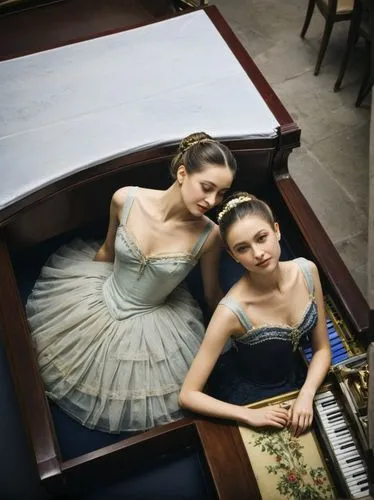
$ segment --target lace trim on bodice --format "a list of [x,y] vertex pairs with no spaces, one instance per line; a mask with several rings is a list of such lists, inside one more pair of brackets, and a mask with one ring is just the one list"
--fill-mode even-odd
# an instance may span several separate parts
[[144,272],[144,270],[149,263],[158,261],[158,262],[174,260],[175,261],[177,260],[181,262],[190,262],[197,263],[197,258],[191,253],[176,252],[172,253],[162,254],[151,256],[146,257],[138,245],[134,237],[124,224],[119,224],[117,232],[123,240],[130,248],[135,255],[139,257],[140,261],[139,276]]
[[117,232],[130,249],[140,260],[139,277],[140,277],[149,263],[154,262],[169,262],[172,260],[182,262],[193,262],[194,266],[198,261],[198,256],[213,226],[213,222],[208,222],[194,246],[190,252],[177,252],[146,256],[140,247],[134,234],[129,231],[127,227],[127,222],[135,197],[135,193],[139,188],[136,186],[131,186],[123,207]]
[[297,325],[293,326],[285,324],[266,324],[259,326],[250,328],[242,335],[233,339],[234,341],[249,345],[255,345],[270,340],[280,340],[292,343],[294,352],[296,350],[301,338],[311,330],[315,325],[317,321],[317,308],[314,295],[310,295],[310,299],[302,318]]
[[229,296],[222,299],[220,303],[225,305],[234,312],[246,331],[243,335],[237,337],[233,337],[233,341],[249,345],[253,345],[270,340],[280,340],[292,343],[294,352],[297,349],[300,339],[314,327],[317,321],[318,315],[317,307],[314,292],[314,284],[309,265],[307,260],[303,258],[293,259],[298,265],[304,276],[309,294],[309,300],[301,320],[294,326],[280,323],[264,324],[257,326],[252,325],[246,313],[237,301]]

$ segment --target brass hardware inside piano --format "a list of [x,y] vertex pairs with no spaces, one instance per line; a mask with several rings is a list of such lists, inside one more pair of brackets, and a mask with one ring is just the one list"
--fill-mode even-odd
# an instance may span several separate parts
[[367,409],[368,399],[368,385],[369,373],[368,364],[365,359],[354,364],[353,369],[345,365],[336,367],[337,374],[341,381],[345,383],[347,387],[350,391],[357,408],[360,414]]

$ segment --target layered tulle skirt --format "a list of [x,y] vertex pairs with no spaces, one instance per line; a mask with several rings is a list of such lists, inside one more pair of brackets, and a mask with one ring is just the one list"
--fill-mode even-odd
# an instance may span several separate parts
[[178,404],[178,395],[183,381],[203,338],[204,329],[201,311],[187,289],[183,285],[174,290],[161,305],[139,313],[135,308],[126,320],[116,320],[111,313],[103,293],[103,285],[113,272],[113,264],[92,261],[99,245],[76,240],[70,244],[62,247],[46,262],[27,302],[27,313],[41,374],[47,395],[72,417],[87,427],[113,433],[124,431],[140,431],[181,418],[182,414]]

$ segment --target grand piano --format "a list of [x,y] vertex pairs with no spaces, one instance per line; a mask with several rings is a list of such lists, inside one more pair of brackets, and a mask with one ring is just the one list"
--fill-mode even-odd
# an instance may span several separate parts
[[[336,371],[343,366],[361,369],[372,334],[369,322],[369,307],[318,220],[287,170],[288,155],[300,144],[300,130],[215,7],[206,7],[132,29],[117,28],[84,36],[76,41],[59,39],[50,45],[37,43],[37,53],[22,47],[2,53],[0,65],[0,179],[0,249],[1,413],[0,420],[1,498],[120,498],[194,498],[249,499],[262,498],[259,484],[236,422],[216,421],[190,414],[183,419],[134,436],[112,435],[85,430],[57,410],[45,397],[23,305],[47,256],[58,246],[74,236],[104,237],[111,194],[122,185],[164,188],[170,184],[168,165],[180,138],[193,131],[204,130],[225,142],[236,155],[239,172],[232,189],[245,189],[269,201],[282,228],[282,251],[286,258],[299,255],[313,260],[318,266],[326,299],[330,338],[335,357],[328,383],[328,398],[339,401],[367,473],[372,451],[363,431],[359,437],[359,416],[342,390],[343,378]],[[316,430],[337,494],[353,498],[343,471],[334,473],[339,467],[321,417],[316,419]],[[198,270],[191,281],[197,299],[201,301]],[[300,354],[307,364],[310,356],[309,345],[303,345]]]

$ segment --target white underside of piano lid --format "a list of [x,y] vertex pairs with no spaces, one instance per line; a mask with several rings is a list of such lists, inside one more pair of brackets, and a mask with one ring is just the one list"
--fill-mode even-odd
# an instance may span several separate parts
[[198,11],[177,18],[140,28],[6,61],[0,63],[0,209],[57,180],[109,159],[157,145],[173,144],[189,133],[202,130],[218,138],[240,138],[273,137],[279,124],[205,12]]

